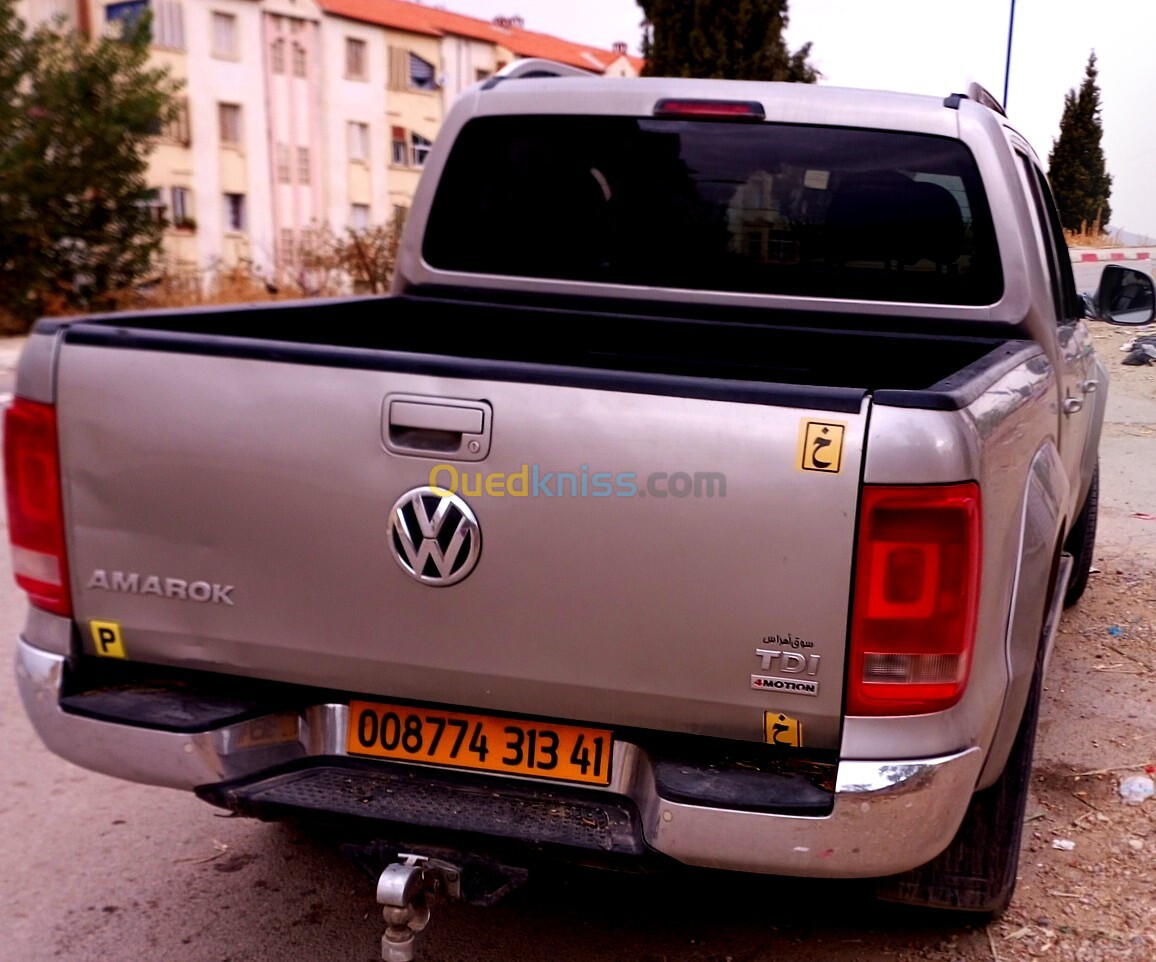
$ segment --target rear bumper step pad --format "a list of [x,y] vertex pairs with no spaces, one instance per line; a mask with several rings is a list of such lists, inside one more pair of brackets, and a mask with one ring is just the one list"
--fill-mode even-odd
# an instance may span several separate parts
[[245,783],[204,786],[196,791],[202,800],[247,815],[270,819],[321,814],[389,822],[425,828],[470,832],[540,844],[633,855],[647,852],[638,811],[632,800],[611,794],[586,799],[569,790],[564,799],[553,793],[511,785],[477,784],[466,778],[421,773],[381,763],[367,767],[353,761],[320,764]]

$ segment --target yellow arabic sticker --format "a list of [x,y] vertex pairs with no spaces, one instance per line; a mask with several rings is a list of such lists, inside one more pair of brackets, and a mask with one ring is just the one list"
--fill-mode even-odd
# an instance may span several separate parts
[[798,720],[779,712],[767,711],[764,715],[764,731],[765,741],[769,744],[787,747],[803,747],[803,724]]
[[842,453],[845,428],[845,423],[804,420],[801,425],[798,449],[798,466],[799,470],[839,474],[842,468]]

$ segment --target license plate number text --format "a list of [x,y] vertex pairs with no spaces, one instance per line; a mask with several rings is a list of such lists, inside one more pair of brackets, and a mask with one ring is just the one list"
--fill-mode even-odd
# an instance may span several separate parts
[[353,754],[540,777],[599,785],[609,784],[612,734],[606,730],[481,715],[354,701],[350,705],[347,751]]

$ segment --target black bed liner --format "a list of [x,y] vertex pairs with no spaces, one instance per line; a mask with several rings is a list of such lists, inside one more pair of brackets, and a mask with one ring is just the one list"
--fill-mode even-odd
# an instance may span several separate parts
[[1000,374],[1040,351],[1012,325],[937,325],[932,334],[913,331],[911,318],[893,319],[893,329],[849,329],[852,316],[730,308],[688,311],[686,306],[597,301],[488,302],[473,295],[451,299],[435,291],[399,297],[357,298],[95,316],[76,321],[42,321],[37,330],[47,333],[63,328],[68,343],[371,369],[400,370],[484,379],[508,380],[857,412],[865,395],[873,393],[880,404],[952,410],[965,406]]

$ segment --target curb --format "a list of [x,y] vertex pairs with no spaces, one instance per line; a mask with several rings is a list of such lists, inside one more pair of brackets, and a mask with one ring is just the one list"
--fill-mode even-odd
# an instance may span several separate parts
[[1069,253],[1072,263],[1114,261],[1129,261],[1156,260],[1156,247],[1145,247],[1141,248],[1070,248]]

